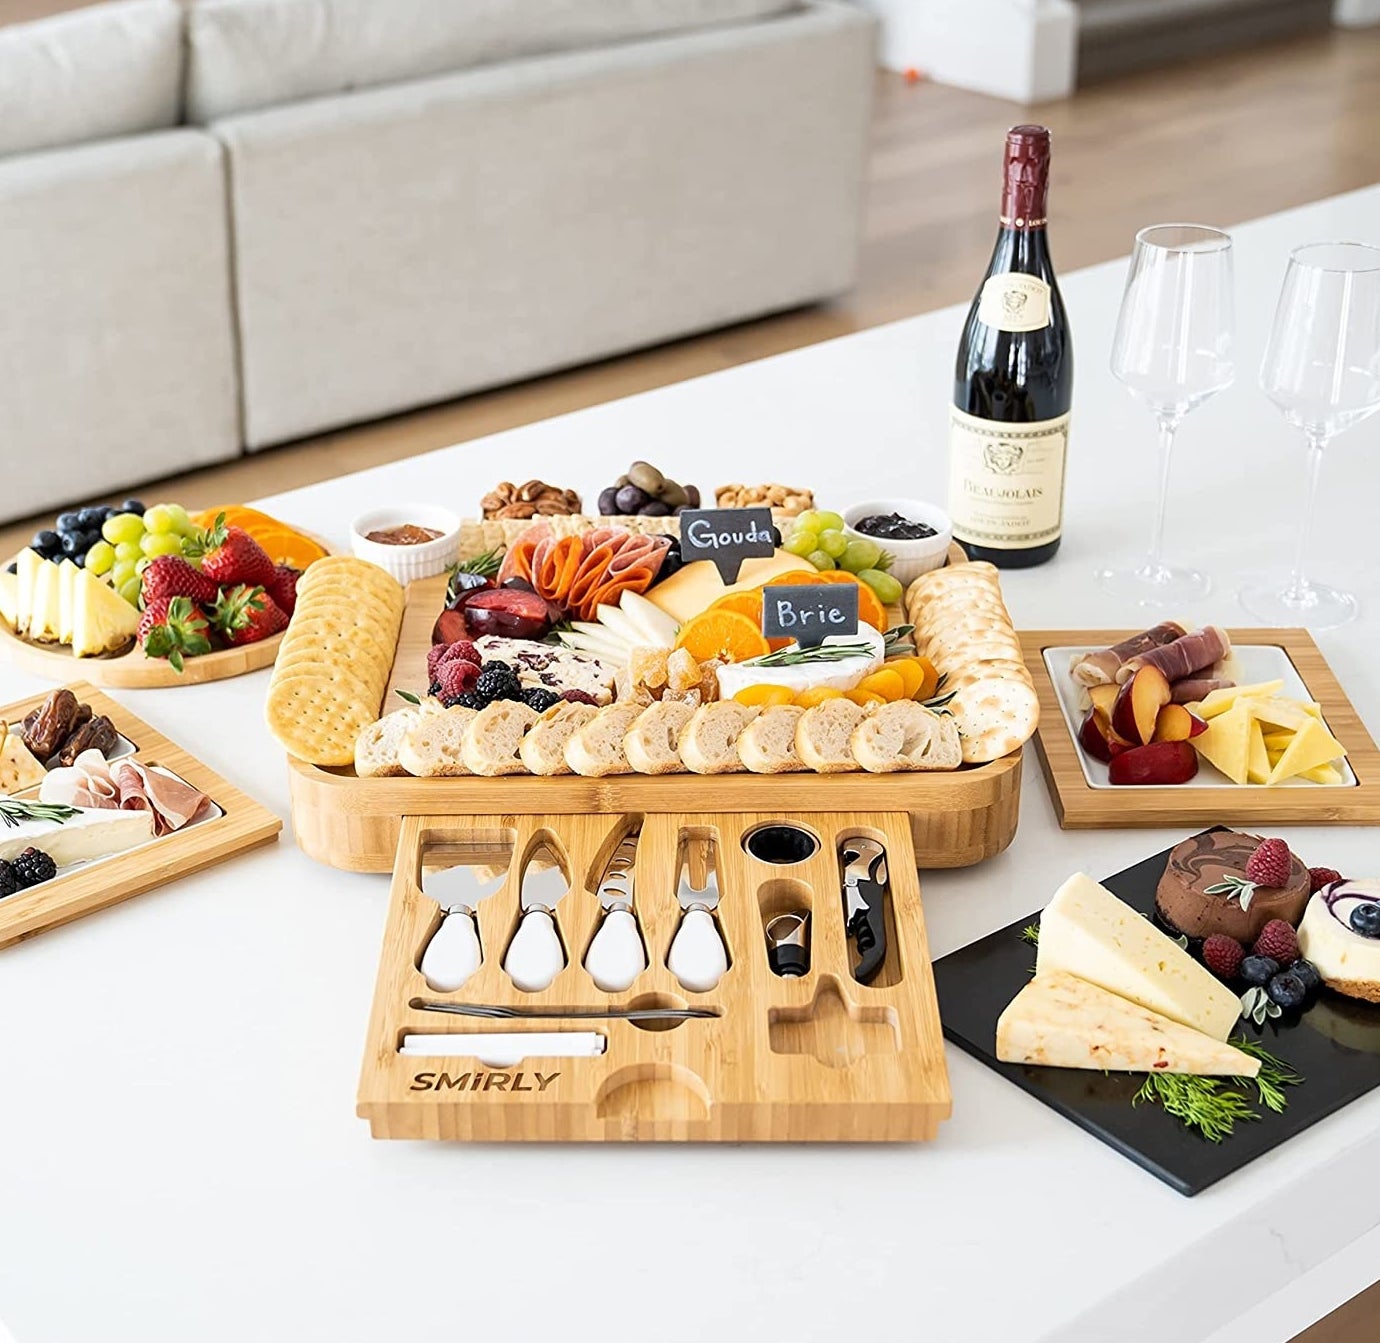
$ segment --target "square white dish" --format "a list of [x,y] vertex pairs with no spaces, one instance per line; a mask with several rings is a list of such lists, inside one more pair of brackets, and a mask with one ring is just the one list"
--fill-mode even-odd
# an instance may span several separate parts
[[[1073,681],[1069,671],[1074,659],[1099,650],[1096,645],[1050,647],[1043,650],[1044,662],[1088,786],[1124,794],[1160,788],[1164,785],[1113,785],[1108,778],[1108,766],[1089,755],[1078,741],[1078,730],[1087,708],[1084,689]],[[1281,695],[1306,701],[1312,698],[1287,651],[1276,645],[1237,645],[1232,649],[1233,678],[1241,685],[1282,679]],[[1177,787],[1264,791],[1262,785],[1238,785],[1201,757],[1199,772],[1192,781]],[[1281,788],[1331,789],[1356,786],[1357,778],[1345,759],[1338,764],[1344,782],[1326,786],[1299,779],[1290,780],[1272,787]]]

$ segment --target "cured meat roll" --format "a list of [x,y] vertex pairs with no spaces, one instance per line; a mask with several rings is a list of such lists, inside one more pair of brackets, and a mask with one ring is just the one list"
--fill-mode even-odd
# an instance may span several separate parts
[[1227,655],[1231,648],[1229,637],[1220,627],[1209,625],[1162,646],[1152,648],[1123,662],[1116,672],[1117,683],[1124,683],[1143,666],[1156,666],[1172,684],[1212,666]]
[[1227,678],[1190,676],[1175,683],[1171,686],[1173,703],[1186,704],[1198,702],[1214,691],[1233,687],[1237,682]]
[[1118,670],[1127,660],[1157,647],[1168,645],[1186,634],[1184,627],[1174,622],[1165,622],[1129,638],[1109,648],[1082,657],[1074,662],[1071,673],[1076,683],[1084,687],[1112,683],[1117,677]]

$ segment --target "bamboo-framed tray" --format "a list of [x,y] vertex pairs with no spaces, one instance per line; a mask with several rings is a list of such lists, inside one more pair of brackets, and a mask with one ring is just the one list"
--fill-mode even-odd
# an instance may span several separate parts
[[[49,881],[0,899],[0,947],[8,946],[51,928],[120,902],[168,882],[211,867],[240,852],[274,840],[283,826],[279,817],[237,789],[195,757],[89,683],[75,680],[65,686],[96,715],[106,715],[125,742],[121,756],[175,775],[205,793],[214,805],[212,815],[120,853],[75,865]],[[10,724],[18,723],[47,697],[40,693],[1,708],[0,717]],[[37,797],[36,787],[15,794],[21,798]]]
[[1034,743],[1062,829],[1110,828],[1145,828],[1186,825],[1290,823],[1297,824],[1380,824],[1380,752],[1309,633],[1303,629],[1254,628],[1228,630],[1234,649],[1248,651],[1256,665],[1273,675],[1274,665],[1295,690],[1318,702],[1326,724],[1347,750],[1345,783],[1337,785],[1305,783],[1266,786],[1197,779],[1174,786],[1113,786],[1094,781],[1076,737],[1077,725],[1068,709],[1067,687],[1056,686],[1054,677],[1067,675],[1066,666],[1051,667],[1050,650],[1110,646],[1132,634],[1125,630],[1065,630],[1021,631],[1022,650],[1040,700],[1040,724]]
[[[903,812],[793,813],[433,816],[406,818],[398,852],[356,1108],[375,1137],[493,1141],[917,1141],[933,1138],[952,1105],[908,819]],[[419,968],[422,952],[444,917],[437,902],[423,893],[424,875],[460,862],[507,874],[502,886],[475,907],[482,962],[460,989],[448,993],[429,988]],[[684,990],[665,962],[683,912],[674,893],[682,845],[713,841],[720,896],[715,919],[729,965],[714,989]],[[571,884],[552,911],[567,962],[544,991],[522,992],[501,967],[521,915],[518,894],[523,863],[542,842],[553,847]],[[632,901],[647,965],[623,992],[600,991],[582,964],[602,916],[595,890],[615,846],[637,831]],[[877,840],[887,852],[886,955],[874,980],[858,983],[845,925],[839,843],[860,835]],[[783,978],[770,970],[764,927],[773,917],[798,909],[809,913],[808,969],[799,977]],[[746,853],[741,842],[751,829],[783,818],[812,832],[820,847],[803,861],[772,865]],[[689,1007],[713,1009],[718,1015],[675,1022],[558,1019],[560,1011]],[[524,1034],[568,1031],[603,1036],[601,1051],[588,1057],[542,1057],[540,1040],[524,1045]],[[421,1009],[424,1001],[556,1012],[555,1021],[486,1020]],[[466,1051],[465,1035],[500,1033],[506,1058],[488,1063]]]

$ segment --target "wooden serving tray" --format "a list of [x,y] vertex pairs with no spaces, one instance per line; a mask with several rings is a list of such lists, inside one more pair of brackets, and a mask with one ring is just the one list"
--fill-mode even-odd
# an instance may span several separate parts
[[[0,899],[0,948],[216,864],[244,850],[272,841],[283,827],[280,819],[129,711],[85,681],[71,681],[65,687],[97,714],[107,716],[120,734],[134,744],[134,754],[120,757],[148,765],[159,765],[197,787],[214,801],[224,814],[187,827],[120,854],[86,863],[48,882]],[[0,709],[0,717],[11,724],[19,721],[47,697],[40,693]],[[15,794],[24,798],[37,796],[37,787]]]
[[[356,1107],[375,1137],[523,1141],[912,1141],[932,1138],[952,1107],[908,817],[902,812],[789,814],[788,819],[813,831],[822,843],[807,861],[781,867],[747,856],[740,841],[750,828],[786,817],[785,808],[768,813],[410,816],[403,824]],[[416,966],[442,911],[420,888],[422,869],[485,860],[502,836],[512,840],[512,860],[504,887],[477,906],[484,963],[461,991],[445,995],[429,988]],[[682,912],[674,896],[678,841],[687,830],[692,839],[716,839],[720,888],[719,926],[729,951],[729,970],[710,993],[686,993],[664,964]],[[502,968],[503,955],[520,919],[518,888],[524,859],[542,839],[552,842],[566,863],[572,887],[554,911],[569,962],[547,991],[518,992]],[[581,965],[602,913],[594,891],[616,844],[640,828],[633,902],[650,965],[624,994],[600,992]],[[844,924],[838,842],[862,834],[886,846],[890,878],[887,961],[869,987],[854,981]],[[608,1040],[605,1054],[590,1058],[529,1058],[509,1068],[491,1068],[469,1057],[416,1057],[398,1053],[404,1035],[488,1033],[495,1031],[600,1031]],[[497,1021],[420,1011],[409,1005],[417,999],[541,1007],[709,1006],[722,1010],[719,1017],[648,1026],[624,1021]],[[799,907],[811,910],[811,969],[801,978],[778,978],[768,967],[764,927],[770,917]],[[534,1068],[548,1081],[533,1087]]]
[[[802,810],[842,812],[862,808],[910,814],[914,850],[922,868],[950,868],[974,865],[1004,850],[1014,837],[1018,820],[1022,755],[1017,752],[989,764],[950,772],[822,775],[809,773],[762,776],[752,774],[582,777],[578,776],[532,777],[358,778],[351,768],[325,769],[288,758],[294,832],[301,849],[316,860],[344,870],[382,873],[393,869],[403,817],[485,814],[500,812],[575,814],[637,811],[660,813],[700,811],[753,812],[774,808],[785,814]],[[395,689],[424,693],[432,626],[443,602],[446,579],[442,576],[411,583],[383,712],[404,706]]]
[[1261,786],[1203,787],[1190,783],[1161,787],[1094,788],[1087,781],[1080,762],[1079,749],[1064,716],[1045,661],[1044,650],[1073,645],[1111,646],[1135,633],[1127,630],[1064,630],[1020,632],[1023,653],[1040,699],[1040,724],[1034,742],[1062,829],[1265,824],[1380,824],[1380,752],[1307,629],[1229,629],[1233,646],[1281,648],[1313,698],[1319,703],[1328,726],[1347,749],[1347,761],[1358,780],[1354,786]]

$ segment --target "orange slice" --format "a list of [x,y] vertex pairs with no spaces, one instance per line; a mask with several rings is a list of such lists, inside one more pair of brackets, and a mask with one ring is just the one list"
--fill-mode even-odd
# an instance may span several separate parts
[[806,585],[825,581],[825,575],[819,571],[812,568],[788,571],[788,572],[774,576],[758,585],[759,589],[768,586],[797,585]]
[[739,612],[711,608],[682,625],[676,641],[676,648],[685,648],[700,662],[716,659],[726,662],[739,662],[767,654],[771,650],[757,623]]
[[793,691],[788,686],[759,683],[745,687],[734,694],[733,699],[742,704],[753,707],[764,707],[776,705],[787,705],[793,703],[795,697]]
[[[763,598],[762,590],[758,588],[731,592],[712,603],[709,609],[731,611],[747,616],[761,630]],[[793,640],[786,638],[771,638],[767,640],[770,651],[776,651],[789,645]]]

